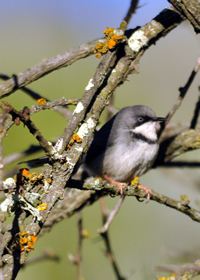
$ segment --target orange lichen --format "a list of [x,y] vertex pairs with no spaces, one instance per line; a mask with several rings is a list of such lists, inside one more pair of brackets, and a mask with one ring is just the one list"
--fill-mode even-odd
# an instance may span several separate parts
[[96,58],[100,59],[102,57],[100,56],[102,55],[98,54],[97,53]]
[[103,54],[105,53],[110,49],[112,49],[125,38],[123,34],[123,36],[119,36],[116,34],[116,30],[113,28],[106,27],[108,28],[103,32],[105,35],[105,41],[98,44],[95,47],[94,53],[98,53],[96,52],[100,53],[95,56],[98,58],[100,58],[102,53]]
[[37,100],[38,104],[39,105],[43,105],[47,103],[46,99],[45,98],[41,98]]
[[82,140],[79,135],[75,133],[75,135],[74,133],[71,139],[70,140],[68,145],[67,143],[67,149],[66,147],[67,150],[71,148],[70,147],[75,143],[73,142],[80,143],[82,142]]
[[45,203],[43,203],[41,204],[36,207],[39,211],[44,210],[48,209],[47,208],[47,204]]
[[107,29],[102,32],[107,36],[112,36],[112,35],[114,32],[114,28],[107,27]]
[[22,175],[26,176],[30,176],[29,169],[25,168],[23,168],[18,171],[20,171]]
[[118,36],[118,35],[114,33],[113,36],[113,37],[117,42],[117,40],[121,40],[125,38],[122,36]]
[[78,143],[81,143],[82,141],[82,140],[79,135],[75,133],[73,136],[74,141]]
[[117,43],[115,40],[111,39],[110,40],[108,43],[108,47],[109,49],[113,49],[114,47]]
[[35,244],[37,240],[37,237],[33,234],[28,233],[24,231],[24,232],[18,234],[17,239],[18,241],[17,242],[19,246],[20,251],[25,251],[30,252],[28,251],[34,250],[34,248],[33,244]]
[[66,149],[67,150],[71,149],[70,148],[70,145],[68,143]]
[[28,180],[32,183],[33,183],[39,180],[42,180],[44,176],[42,172],[38,173],[34,172],[31,172],[30,174],[29,169],[25,168],[21,169],[20,169],[18,174],[17,175],[16,182],[19,182],[17,183],[24,181],[24,180]]

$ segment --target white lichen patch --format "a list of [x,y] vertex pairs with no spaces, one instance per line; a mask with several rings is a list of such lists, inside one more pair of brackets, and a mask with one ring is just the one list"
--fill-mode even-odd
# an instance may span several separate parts
[[94,84],[92,83],[93,79],[90,79],[88,84],[85,89],[86,90],[90,90],[93,86],[94,88]]
[[25,199],[29,202],[33,204],[36,200],[40,198],[40,194],[39,193],[29,192],[25,192]]
[[8,212],[9,214],[13,214],[14,212],[12,210],[13,206],[14,208],[15,200],[13,199],[13,195],[9,194],[8,194],[6,199],[1,203],[0,208],[2,212]]
[[48,181],[49,180],[45,179],[44,179],[43,183],[44,181],[43,189],[46,194],[48,191],[51,187],[51,186]]
[[35,217],[36,217],[39,222],[42,218],[40,215],[39,210],[32,206],[27,200],[27,197],[31,203],[33,202],[38,198],[39,194],[34,193],[30,194],[29,192],[30,196],[28,197],[27,195],[26,199],[20,195],[8,193],[7,195],[6,193],[7,198],[1,203],[0,207],[2,212],[7,212],[11,215],[12,214],[14,214],[16,206],[19,207],[20,205],[20,208],[29,212]]
[[124,35],[124,31],[121,29],[115,29],[114,31],[114,35],[115,34],[119,37]]
[[48,142],[48,144],[52,146],[52,149],[51,154],[54,158],[55,159],[59,159],[59,155],[60,156],[56,148],[54,147],[53,146],[51,142]]
[[4,188],[10,190],[9,192],[5,192],[6,199],[0,204],[0,208],[2,212],[7,212],[11,214],[13,213],[15,204],[17,200],[18,195],[15,195],[16,184],[13,178],[7,178],[3,183]]
[[100,183],[101,185],[102,179],[101,178],[97,178],[96,180],[95,178],[94,184],[95,186],[99,186]]
[[86,123],[83,124],[79,129],[77,133],[79,137],[83,139],[83,137],[87,135],[89,131],[89,129],[91,129],[95,127],[95,124],[93,120],[91,119],[93,118],[89,118]]
[[87,122],[88,126],[88,128],[89,128],[91,129],[95,127],[95,124],[93,120],[91,119],[93,118],[89,118]]
[[80,102],[78,102],[78,103],[73,113],[73,114],[78,113],[80,113],[84,108],[83,104]]
[[83,151],[83,147],[77,147],[75,148],[78,152],[82,152]]
[[63,138],[62,138],[58,140],[55,146],[55,149],[59,152],[62,148],[63,142]]
[[20,196],[19,196],[18,200],[18,204],[19,202],[22,209],[27,211],[31,214],[36,218],[38,219],[36,220],[40,221],[42,218],[38,209],[34,207],[29,203],[27,201],[24,197]]
[[95,181],[93,183],[95,187],[95,190],[101,190],[102,188],[102,179],[100,178],[99,178],[95,179]]
[[145,35],[144,31],[140,30],[139,30],[135,32],[134,32],[130,38],[129,37],[128,43],[129,47],[135,52],[137,52],[144,46],[146,46],[149,40],[149,38]]
[[17,186],[16,185],[15,180],[13,178],[10,178],[6,179],[3,183],[3,185],[5,189],[10,189],[8,188],[13,189]]
[[70,169],[73,170],[75,165],[76,164],[70,161],[72,160],[68,157],[66,157],[66,160]]

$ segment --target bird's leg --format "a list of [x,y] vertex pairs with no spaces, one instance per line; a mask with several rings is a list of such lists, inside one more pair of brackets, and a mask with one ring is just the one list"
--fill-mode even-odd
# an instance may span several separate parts
[[103,178],[107,180],[107,181],[113,185],[114,185],[118,186],[120,194],[121,194],[122,197],[123,194],[122,186],[123,188],[123,186],[127,186],[127,184],[125,183],[118,182],[113,180],[107,176],[108,175],[103,174]]

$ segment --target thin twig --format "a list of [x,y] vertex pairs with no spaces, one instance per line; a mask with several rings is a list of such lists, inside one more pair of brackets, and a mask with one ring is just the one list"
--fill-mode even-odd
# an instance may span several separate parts
[[3,223],[5,222],[6,218],[0,209],[0,280],[4,280],[5,278],[4,279],[3,266],[2,258],[3,254],[3,245],[2,247],[3,241],[3,235],[2,231]]
[[78,232],[78,250],[76,259],[76,263],[78,268],[78,280],[82,280],[83,279],[82,270],[82,247],[83,235],[83,231],[82,216],[80,210],[77,214],[77,218]]
[[116,215],[118,213],[125,198],[125,196],[121,196],[119,200],[118,201],[118,202],[115,207],[110,213],[105,223],[102,228],[100,228],[99,227],[98,232],[102,234],[108,231],[108,228],[111,223]]
[[37,263],[43,260],[51,260],[56,261],[58,262],[60,258],[55,254],[52,250],[48,249],[49,250],[45,250],[41,255],[31,259],[27,259],[25,263],[22,267],[23,268],[27,266],[28,265]]
[[190,127],[191,129],[195,129],[195,128],[197,124],[198,119],[200,110],[200,94],[198,97],[198,100],[195,107],[193,118],[192,118]]
[[67,105],[77,105],[78,101],[79,103],[79,98],[69,99],[63,97],[63,98],[53,101],[50,102],[50,101],[42,105],[32,106],[30,110],[30,113],[31,115],[38,112],[42,110],[48,109],[52,109],[55,111],[56,111],[62,115],[65,119],[69,119],[72,117],[72,113],[71,112],[66,106]]
[[3,139],[6,135],[7,132],[5,128],[5,122],[8,117],[8,110],[9,109],[5,108],[2,111],[1,115],[0,113],[0,190],[1,190],[5,189],[3,187],[3,170],[4,166],[3,159],[3,150],[2,143]]
[[140,0],[131,0],[131,3],[126,15],[124,18],[124,22],[125,20],[127,24],[128,25],[132,17],[132,16],[135,12],[137,8],[139,1]]
[[46,104],[40,105],[35,106],[35,105],[30,108],[30,113],[31,115],[38,112],[42,110],[48,109],[52,109],[56,107],[57,106],[73,105],[77,105],[77,103],[81,100],[77,98],[72,99],[68,99],[63,97],[63,98],[55,100],[50,102],[51,101],[44,103]]
[[189,88],[194,80],[194,79],[196,75],[199,70],[200,66],[200,56],[197,60],[197,62],[193,70],[192,71],[188,80],[184,87],[180,87],[179,89],[180,93],[178,98],[166,118],[166,121],[162,123],[161,128],[159,132],[159,138],[160,138],[163,131],[173,116],[180,106],[185,96],[188,91]]
[[39,143],[43,148],[46,154],[53,157],[55,156],[55,152],[52,145],[44,138],[42,134],[36,126],[30,119],[30,109],[27,107],[24,108],[23,111],[18,111],[13,108],[8,102],[4,102],[1,106],[2,108],[8,110],[9,114],[11,114],[13,118],[17,125],[18,124],[19,124],[21,120],[27,127],[32,135],[37,139]]
[[[196,260],[194,263],[190,263],[182,265],[156,265],[155,268],[156,270],[169,271],[174,273],[175,274],[175,278],[174,279],[194,279],[192,278],[200,274],[200,268],[199,264],[200,260]],[[188,277],[189,274],[189,278]]]
[[[119,268],[114,255],[111,245],[110,239],[108,233],[108,226],[106,230],[102,230],[105,226],[104,224],[104,227],[98,231],[101,235],[104,241],[106,248],[106,253],[108,257],[111,262],[114,272],[115,273],[118,280],[125,280],[126,278],[121,275]],[[107,218],[108,215],[104,197],[103,196],[100,200],[101,204],[102,216],[103,225],[104,223],[105,225]],[[121,203],[122,203],[124,197],[120,197]],[[118,203],[119,205],[119,202]],[[110,215],[109,216],[110,218]]]
[[[190,127],[191,129],[195,129],[197,124],[198,119],[200,110],[200,93],[199,93],[198,100],[196,104],[193,117],[191,123]],[[200,86],[199,88],[199,92],[200,92]]]

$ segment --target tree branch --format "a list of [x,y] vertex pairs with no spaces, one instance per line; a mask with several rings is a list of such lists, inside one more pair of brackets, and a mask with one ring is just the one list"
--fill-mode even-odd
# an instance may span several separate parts
[[183,0],[179,1],[173,0],[168,0],[180,13],[188,19],[193,26],[196,33],[199,33],[200,31],[200,10],[199,1],[197,0]]
[[76,61],[82,58],[84,58],[92,54],[93,54],[94,49],[96,44],[99,43],[99,39],[98,39],[75,48],[68,51],[63,54],[60,54],[55,57],[48,59],[47,59],[41,63],[31,68],[29,68],[23,72],[17,75],[16,78],[12,78],[0,84],[0,98],[2,98],[9,95],[16,90],[29,84],[48,74],[53,71],[57,70],[63,67],[66,67],[70,65]]

